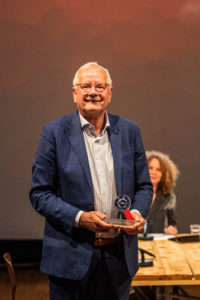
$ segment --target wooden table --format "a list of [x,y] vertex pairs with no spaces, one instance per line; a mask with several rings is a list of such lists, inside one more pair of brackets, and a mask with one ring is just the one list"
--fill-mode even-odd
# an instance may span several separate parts
[[[149,267],[140,267],[137,273],[132,282],[132,286],[166,286],[165,299],[173,299],[170,296],[171,287],[173,286],[200,285],[200,242],[189,242],[185,243],[177,242],[169,240],[153,240],[151,241],[139,241],[139,247],[144,249],[152,253],[156,256],[153,260],[153,266]],[[145,253],[145,259],[151,259],[153,258]]]

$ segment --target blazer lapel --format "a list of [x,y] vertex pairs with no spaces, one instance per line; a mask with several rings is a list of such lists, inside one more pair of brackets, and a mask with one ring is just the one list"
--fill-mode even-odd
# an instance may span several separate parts
[[89,165],[86,148],[82,131],[79,117],[78,112],[77,112],[72,115],[72,119],[71,120],[67,122],[67,135],[73,149],[82,167],[84,173],[87,178],[90,189],[93,195],[93,188],[90,170]]
[[109,135],[111,146],[113,158],[114,166],[115,179],[116,183],[116,187],[118,195],[122,193],[123,192],[122,187],[122,156],[121,149],[122,137],[119,132],[118,128],[117,123],[118,118],[109,114],[108,114],[110,125]]
[[[68,138],[74,151],[77,156],[82,167],[84,173],[87,178],[90,189],[93,195],[93,188],[91,175],[89,165],[86,148],[82,132],[79,115],[77,111],[76,113],[72,114],[72,118],[67,122],[67,128],[66,126],[67,134]],[[123,193],[121,181],[122,183],[122,151],[121,149],[122,137],[119,132],[117,124],[118,118],[109,114],[108,115],[110,123],[109,136],[112,152],[114,165],[114,169],[116,184],[117,193],[119,194]]]

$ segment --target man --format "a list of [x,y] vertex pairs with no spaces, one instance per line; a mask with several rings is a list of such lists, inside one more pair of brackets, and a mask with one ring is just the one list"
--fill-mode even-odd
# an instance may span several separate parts
[[[75,75],[73,83],[73,95],[77,108],[76,112],[61,118],[47,125],[43,129],[33,168],[32,188],[30,193],[30,197],[33,207],[46,218],[41,267],[41,271],[49,274],[50,286],[50,300],[98,300],[102,299],[123,300],[128,299],[131,281],[138,268],[138,262],[137,235],[143,228],[152,197],[152,187],[148,171],[148,167],[138,126],[134,123],[125,119],[107,113],[106,108],[111,101],[112,89],[112,82],[108,71],[96,63],[89,63],[82,66]],[[119,194],[126,194],[131,200],[131,213],[135,220],[135,224],[127,227],[104,223],[106,217],[115,216],[115,200]]]

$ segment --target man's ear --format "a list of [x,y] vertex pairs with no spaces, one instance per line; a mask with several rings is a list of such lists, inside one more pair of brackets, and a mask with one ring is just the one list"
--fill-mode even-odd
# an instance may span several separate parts
[[77,91],[76,88],[72,87],[73,95],[74,103],[78,102],[76,100],[76,95]]
[[111,103],[112,94],[113,88],[112,86],[110,89],[110,96],[109,103]]

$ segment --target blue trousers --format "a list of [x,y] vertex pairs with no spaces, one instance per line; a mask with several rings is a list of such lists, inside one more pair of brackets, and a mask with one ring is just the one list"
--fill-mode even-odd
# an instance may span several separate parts
[[95,249],[89,269],[85,277],[81,280],[75,280],[53,277],[55,276],[49,276],[50,290],[50,300],[128,300],[129,296],[129,292],[132,279],[133,278],[129,275],[124,256],[123,242],[115,243],[115,244],[98,247]]

